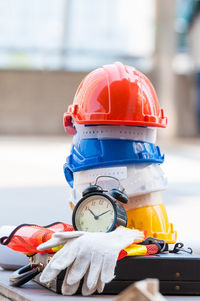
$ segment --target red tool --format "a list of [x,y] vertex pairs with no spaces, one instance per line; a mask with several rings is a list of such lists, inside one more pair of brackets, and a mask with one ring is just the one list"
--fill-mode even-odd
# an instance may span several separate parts
[[55,232],[75,231],[72,225],[69,225],[64,223],[58,222],[60,223],[56,223],[43,227],[38,225],[28,224],[23,224],[16,227],[8,237],[2,237],[0,241],[1,244],[6,246],[16,251],[24,253],[53,253],[59,250],[57,249],[59,248],[54,248],[49,250],[43,251],[38,251],[37,248],[40,244],[45,242],[49,240]]
[[127,248],[126,248],[119,253],[118,260],[119,260],[127,256],[147,256],[151,255],[158,254],[160,250],[158,245],[156,244],[144,245],[136,244],[132,244],[132,245]]

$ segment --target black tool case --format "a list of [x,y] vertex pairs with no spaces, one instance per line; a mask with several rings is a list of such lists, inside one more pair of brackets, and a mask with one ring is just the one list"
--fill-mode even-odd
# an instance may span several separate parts
[[[151,256],[131,257],[126,257],[119,261],[118,261],[115,273],[116,275],[115,279],[110,283],[106,285],[103,294],[117,294],[136,281],[142,280],[146,278],[156,278],[160,280],[160,292],[165,295],[200,295],[200,256],[188,254],[183,252],[177,253],[169,253]],[[65,270],[58,275],[57,279],[46,285],[42,284],[44,286],[57,293],[61,293],[61,288],[65,273]],[[39,274],[34,279],[36,282],[41,284],[39,281]]]

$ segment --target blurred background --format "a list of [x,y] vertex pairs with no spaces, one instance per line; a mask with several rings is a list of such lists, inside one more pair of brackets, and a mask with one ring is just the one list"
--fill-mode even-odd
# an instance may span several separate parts
[[70,215],[67,203],[66,185],[62,168],[70,148],[71,138],[64,133],[62,121],[63,114],[72,102],[76,90],[83,77],[90,71],[101,65],[117,61],[134,66],[147,75],[155,86],[161,106],[164,107],[168,121],[168,128],[159,130],[158,143],[166,156],[166,161],[163,167],[169,177],[169,190],[163,194],[171,218],[177,227],[182,231],[185,219],[190,209],[191,215],[188,233],[192,232],[198,217],[198,209],[200,209],[200,101],[200,0],[194,0],[83,0],[36,0],[32,1],[20,0],[0,0],[0,200],[1,204],[0,215],[0,224],[9,223],[19,224],[23,222],[46,224],[58,220],[70,221]]

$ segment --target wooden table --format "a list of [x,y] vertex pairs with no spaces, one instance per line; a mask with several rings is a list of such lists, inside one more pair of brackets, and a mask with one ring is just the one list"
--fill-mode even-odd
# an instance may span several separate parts
[[9,284],[9,275],[13,272],[7,271],[2,271],[4,270],[0,271],[0,301],[6,301],[10,300],[15,301],[52,301],[67,300],[67,299],[72,301],[74,300],[78,300],[83,299],[84,301],[105,300],[112,300],[115,298],[112,296],[96,296],[92,297],[72,296],[66,296],[58,295],[32,281],[31,281],[20,288],[12,287]]
[[[0,273],[0,301],[52,301],[67,300],[74,301],[82,299],[84,301],[114,300],[116,296],[92,296],[88,297],[76,296],[66,296],[58,295],[54,293],[32,281],[31,281],[20,288],[11,287],[9,284],[9,277],[12,272],[2,270]],[[173,296],[166,296],[166,300],[173,301],[189,301],[200,300],[200,296],[181,296],[177,297]]]

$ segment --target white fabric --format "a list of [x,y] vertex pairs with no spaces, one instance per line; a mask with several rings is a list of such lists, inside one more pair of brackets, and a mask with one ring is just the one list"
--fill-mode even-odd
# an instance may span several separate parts
[[19,268],[28,264],[28,258],[25,254],[18,252],[15,251],[5,246],[0,245],[0,267],[1,267],[6,270],[15,270]]
[[51,240],[39,246],[37,250],[45,250],[60,245],[65,244],[63,248],[56,253],[41,274],[40,281],[45,283],[55,279],[58,274],[64,269],[68,268],[62,286],[62,295],[71,295],[75,293],[79,286],[80,281],[84,276],[84,282],[82,288],[82,295],[89,295],[97,290],[100,294],[103,291],[105,284],[111,281],[114,277],[114,273],[117,260],[120,251],[128,246],[135,241],[143,239],[143,233],[137,230],[132,230],[121,227],[110,233],[104,233],[100,232],[92,233],[79,231],[69,232],[55,233]]
[[[152,192],[165,190],[167,187],[167,179],[164,173],[159,164],[136,164],[134,165],[130,165],[118,167],[115,167],[92,169],[73,173],[74,179],[74,188],[69,187],[70,200],[75,204],[79,201],[85,188],[94,183],[97,177],[101,175],[108,176],[113,176],[119,179],[121,184],[124,188],[129,197],[147,194]],[[98,184],[105,189],[109,190],[113,188],[117,188],[117,183],[115,180],[108,178],[99,178]]]
[[131,140],[147,142],[155,144],[156,140],[157,132],[157,128],[147,127],[128,126],[122,125],[103,125],[93,126],[95,125],[90,126],[79,124],[75,124],[75,127],[81,139],[92,139],[96,138],[101,139],[118,139]]
[[147,206],[158,205],[162,203],[162,196],[160,191],[155,191],[157,192],[153,192],[143,195],[136,196],[132,197],[129,197],[129,200],[127,204],[123,204],[123,206],[126,211],[143,207]]
[[[121,181],[127,178],[127,167],[125,166],[118,166],[120,167],[115,167],[103,168],[84,170],[79,172],[75,172],[73,173],[74,177],[74,186],[78,186],[82,184],[94,183],[94,182],[98,176],[111,176],[115,177]],[[102,182],[102,179],[97,182]],[[105,177],[103,180],[105,181]]]
[[[14,251],[9,248],[5,246],[1,246],[0,244],[0,267],[5,268],[3,269],[15,270],[21,266],[23,266],[27,264],[28,263],[28,259],[24,254]],[[10,225],[5,225],[0,227],[0,238],[5,236],[9,236],[12,231],[16,228],[16,226]]]
[[11,225],[4,225],[0,227],[0,238],[5,236],[9,236],[11,233],[16,227],[17,226]]

